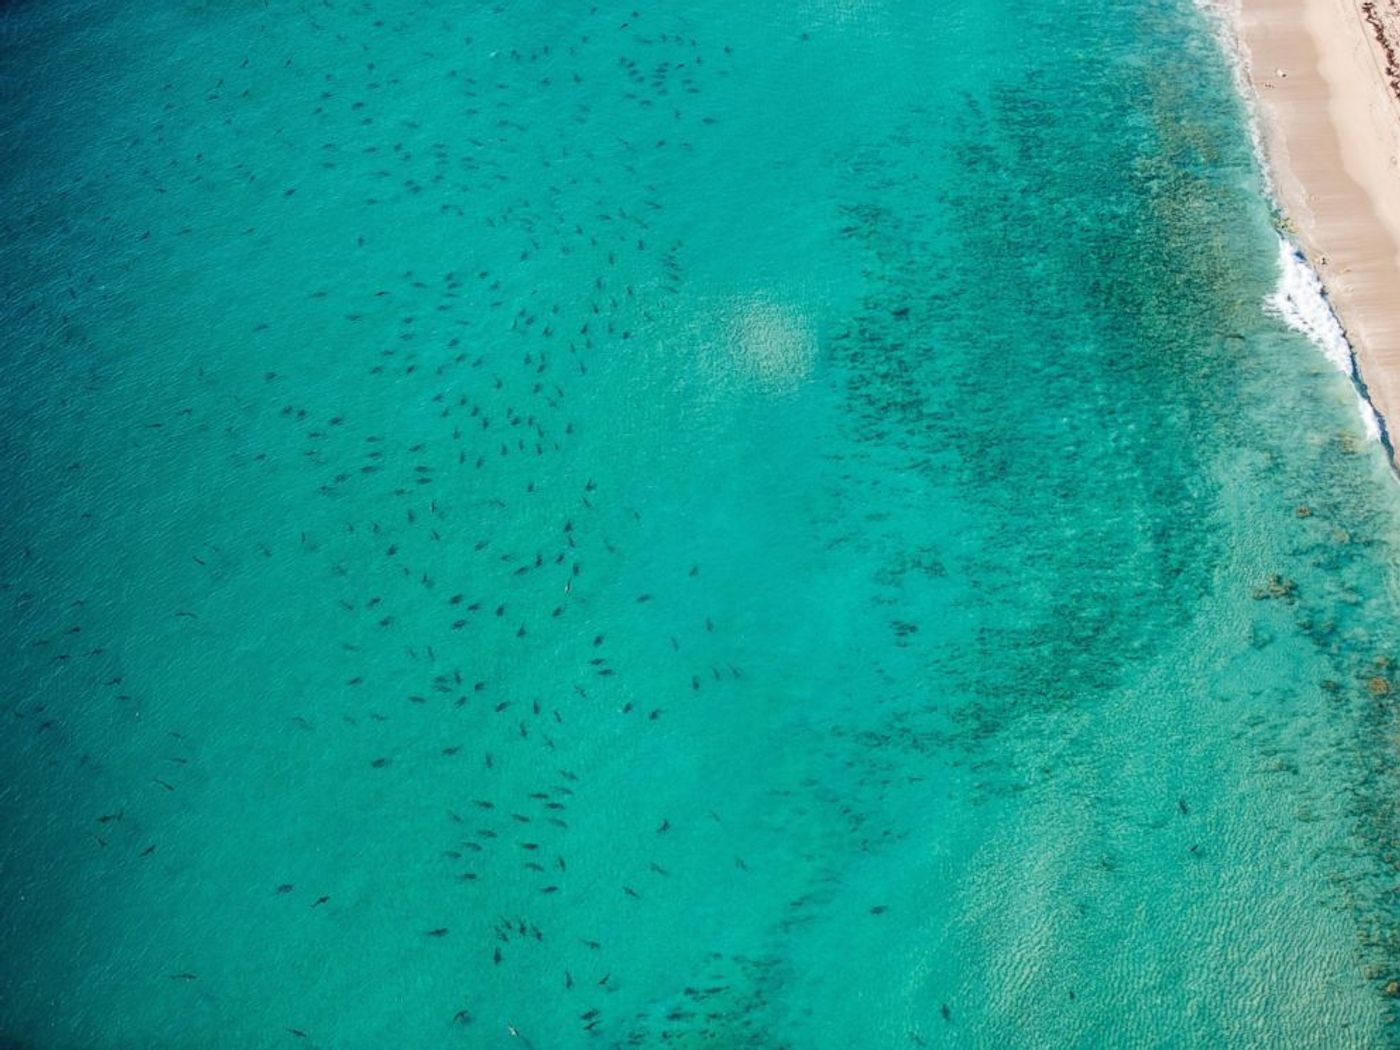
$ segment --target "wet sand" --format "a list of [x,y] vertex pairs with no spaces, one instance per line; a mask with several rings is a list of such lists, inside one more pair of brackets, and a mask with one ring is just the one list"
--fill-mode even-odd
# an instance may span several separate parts
[[1274,189],[1292,234],[1320,276],[1357,357],[1361,377],[1392,441],[1400,423],[1400,79],[1394,43],[1400,39],[1400,0],[1238,0],[1232,18],[1242,48]]

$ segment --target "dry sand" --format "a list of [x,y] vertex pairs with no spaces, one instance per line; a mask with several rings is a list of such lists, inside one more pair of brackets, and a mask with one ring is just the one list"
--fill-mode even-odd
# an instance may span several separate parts
[[1393,442],[1400,438],[1400,56],[1400,0],[1239,0],[1232,17],[1255,98],[1265,153],[1277,196],[1295,239],[1321,277],[1354,351],[1371,400]]

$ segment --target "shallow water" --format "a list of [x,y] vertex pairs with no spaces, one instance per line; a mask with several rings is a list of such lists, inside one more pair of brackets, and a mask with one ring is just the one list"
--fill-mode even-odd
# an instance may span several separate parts
[[1393,1043],[1396,726],[1397,489],[1345,377],[1263,305],[1279,280],[1277,240],[1225,62],[1193,6],[1139,1],[1109,12],[1068,0],[1026,11],[888,3],[616,6],[274,3],[16,4],[3,13],[4,275],[10,341],[4,395],[4,812],[0,1042],[22,1047],[489,1046],[1372,1046]]

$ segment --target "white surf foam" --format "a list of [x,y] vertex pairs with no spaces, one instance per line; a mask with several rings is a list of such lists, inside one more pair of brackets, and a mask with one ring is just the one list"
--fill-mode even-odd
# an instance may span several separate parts
[[1265,300],[1266,308],[1280,318],[1291,328],[1307,336],[1339,370],[1355,380],[1356,376],[1354,356],[1340,323],[1327,300],[1320,279],[1301,253],[1285,239],[1280,236],[1279,243],[1280,278],[1277,287]]
[[1380,442],[1382,438],[1382,430],[1379,417],[1371,403],[1357,391],[1357,398],[1359,411],[1369,440]]
[[1277,287],[1265,300],[1266,310],[1282,319],[1288,326],[1306,336],[1338,370],[1347,375],[1357,387],[1358,408],[1368,438],[1380,442],[1382,433],[1379,418],[1370,402],[1364,397],[1354,352],[1336,315],[1327,299],[1321,280],[1298,249],[1284,238],[1279,238],[1279,259],[1280,275]]

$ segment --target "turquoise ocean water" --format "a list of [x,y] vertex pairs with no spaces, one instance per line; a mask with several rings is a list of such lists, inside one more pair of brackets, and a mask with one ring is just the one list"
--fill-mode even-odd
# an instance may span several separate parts
[[1186,0],[937,5],[859,0],[689,4],[30,0],[0,11],[4,305],[0,917],[0,1045],[8,1048],[481,1047],[1363,1047],[1395,1044],[1400,770],[1400,498],[1345,377],[1263,305],[1279,281],[1278,240],[1227,63],[1204,16]]

